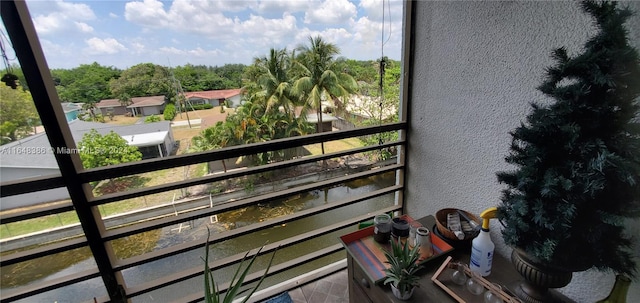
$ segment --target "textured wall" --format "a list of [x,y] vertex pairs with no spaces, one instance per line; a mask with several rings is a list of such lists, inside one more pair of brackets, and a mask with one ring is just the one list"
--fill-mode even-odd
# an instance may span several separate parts
[[[410,120],[406,200],[409,213],[418,216],[433,214],[440,208],[455,207],[478,213],[488,207],[497,205],[502,186],[496,180],[495,172],[509,168],[502,158],[507,154],[510,140],[508,132],[518,126],[529,111],[529,101],[544,101],[542,94],[535,89],[543,80],[544,69],[552,64],[550,57],[551,50],[564,45],[572,55],[579,51],[584,43],[594,32],[590,18],[582,12],[576,2],[433,2],[419,1],[415,2],[416,18],[413,80],[413,88],[408,112]],[[614,278],[612,274],[590,271],[575,274],[572,283],[561,291],[579,302],[592,302],[604,296],[611,288]],[[511,250],[502,243],[498,222],[492,222],[492,234],[498,253],[507,256]],[[635,47],[640,46],[640,18],[636,16],[629,25]],[[630,302],[640,302],[640,283],[633,283],[628,298]],[[631,3],[632,7],[640,14],[640,3]],[[639,224],[634,224],[635,234],[640,234]]]

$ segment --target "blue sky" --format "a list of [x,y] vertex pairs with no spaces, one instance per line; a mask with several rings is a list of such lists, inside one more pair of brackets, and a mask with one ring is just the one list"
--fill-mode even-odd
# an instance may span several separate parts
[[[187,64],[220,65],[227,63],[251,64],[253,57],[267,55],[270,48],[293,48],[308,41],[308,37],[318,35],[340,47],[342,56],[353,59],[368,60],[380,57],[381,51],[382,8],[383,0],[235,0],[226,1],[182,0],[164,1],[152,0],[130,1],[27,1],[28,6],[50,68],[71,68],[96,61],[102,65],[126,68],[139,63],[150,62],[166,66],[175,66]],[[398,0],[384,0],[385,14],[384,54],[394,59],[400,59],[402,31],[402,3]]]

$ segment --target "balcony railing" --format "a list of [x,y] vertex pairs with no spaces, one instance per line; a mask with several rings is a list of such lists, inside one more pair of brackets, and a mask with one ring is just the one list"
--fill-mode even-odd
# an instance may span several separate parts
[[[346,257],[336,237],[379,213],[402,211],[404,157],[402,152],[390,163],[374,163],[362,171],[348,171],[311,183],[276,189],[253,196],[208,203],[179,210],[173,208],[162,216],[113,225],[100,213],[100,207],[154,194],[167,194],[190,187],[228,180],[238,180],[267,173],[277,174],[287,169],[313,164],[322,165],[323,161],[337,159],[391,147],[403,151],[406,146],[404,135],[407,125],[401,122],[351,130],[316,134],[215,150],[85,170],[81,165],[77,154],[55,154],[61,174],[1,183],[0,194],[2,198],[57,188],[67,187],[71,201],[0,214],[1,224],[6,225],[71,212],[77,215],[80,226],[78,233],[50,244],[42,243],[38,245],[9,251],[3,247],[0,263],[4,277],[10,267],[20,272],[20,265],[54,261],[65,253],[84,251],[89,254],[89,266],[3,291],[0,295],[0,301],[7,302],[30,298],[73,285],[85,285],[95,293],[84,294],[72,300],[111,302],[143,302],[149,297],[170,293],[177,289],[189,288],[176,298],[164,297],[162,301],[198,302],[203,299],[202,282],[204,264],[192,261],[203,254],[205,245],[210,244],[216,257],[209,266],[223,277],[217,280],[224,282],[225,270],[233,269],[245,254],[219,252],[216,247],[228,241],[248,242],[245,238],[271,231],[276,240],[266,245],[262,253],[296,251],[296,257],[278,262],[269,271],[273,284],[286,278],[293,268],[304,266],[315,260],[333,260]],[[336,151],[322,155],[305,157],[232,171],[98,196],[93,195],[90,184],[94,182],[204,163],[362,136],[376,135],[385,132],[400,132],[399,140],[378,145]],[[351,182],[391,174],[393,182],[376,189],[327,200],[324,204],[305,208],[259,222],[213,232],[210,241],[206,244],[206,234],[193,234],[195,238],[123,256],[116,251],[145,233],[160,233],[173,227],[192,226],[232,212],[310,193],[318,192]],[[24,2],[4,1],[1,7],[2,17],[27,80],[34,100],[52,147],[75,148],[28,12]],[[139,273],[152,271],[155,262],[167,262],[172,264],[166,271],[150,278],[141,277],[131,278]],[[319,227],[308,229],[304,220],[322,221]],[[259,278],[264,269],[258,269],[245,282],[250,283]],[[386,201],[382,206],[371,207],[372,200],[381,197]],[[251,256],[262,243],[251,243],[244,251],[251,250]],[[290,228],[281,233],[276,229],[297,224],[298,228]],[[340,218],[346,209],[350,209],[349,218]]]

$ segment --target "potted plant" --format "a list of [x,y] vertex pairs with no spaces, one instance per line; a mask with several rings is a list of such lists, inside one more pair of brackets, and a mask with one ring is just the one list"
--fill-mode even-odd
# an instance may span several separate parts
[[420,277],[416,274],[423,266],[418,263],[420,254],[418,245],[410,249],[407,240],[402,245],[399,239],[391,238],[391,251],[385,251],[386,263],[390,264],[389,268],[385,269],[386,277],[384,281],[384,285],[391,283],[392,292],[398,299],[407,300],[411,297],[418,284]]
[[[266,277],[270,268],[277,250],[273,252],[264,273],[256,285],[248,289],[241,290],[242,285],[248,273],[264,246],[262,246],[254,256],[250,260],[246,260],[249,252],[245,254],[232,278],[226,291],[222,294],[214,280],[213,272],[209,266],[209,238],[210,234],[207,235],[207,244],[205,247],[205,254],[204,261],[205,265],[204,274],[204,295],[205,303],[231,303],[239,296],[248,291],[248,293],[241,302],[243,303],[248,301],[253,294],[259,287]],[[243,268],[246,261],[248,264]]]
[[526,272],[531,265],[542,265],[544,279],[524,275],[529,285],[518,290],[527,302],[545,301],[547,288],[562,287],[570,282],[572,272],[595,268],[601,270],[611,270],[633,276],[637,270],[632,251],[633,244],[629,235],[625,233],[625,219],[640,217],[640,126],[638,119],[640,88],[640,68],[638,52],[629,45],[624,22],[633,13],[628,9],[621,9],[616,2],[583,1],[581,7],[594,18],[598,33],[586,43],[581,53],[571,57],[563,47],[553,51],[555,65],[547,69],[545,81],[537,88],[553,100],[544,104],[532,104],[532,110],[524,123],[511,132],[512,142],[506,161],[515,166],[514,170],[497,173],[498,180],[506,185],[498,208],[500,220],[504,226],[502,234],[506,243],[515,248],[512,258],[518,269]]

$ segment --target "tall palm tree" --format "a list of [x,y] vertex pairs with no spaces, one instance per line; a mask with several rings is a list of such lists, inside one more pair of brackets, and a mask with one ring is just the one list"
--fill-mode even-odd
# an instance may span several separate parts
[[[297,48],[300,52],[296,59],[295,64],[297,70],[298,76],[293,85],[293,93],[299,96],[305,105],[302,114],[304,117],[308,108],[316,109],[319,131],[322,127],[322,103],[323,98],[333,98],[345,97],[355,92],[357,85],[354,79],[349,75],[343,71],[338,70],[335,58],[340,52],[338,47],[334,44],[326,42],[320,36],[314,37],[309,37],[310,46],[300,46]],[[324,144],[321,143],[322,154],[324,154]]]
[[254,58],[254,80],[258,87],[259,91],[257,93],[266,100],[266,110],[279,110],[281,106],[285,113],[294,117],[295,99],[292,95],[291,90],[291,77],[290,73],[291,61],[291,57],[286,49],[275,49],[271,48],[268,56],[263,56],[258,58]]

